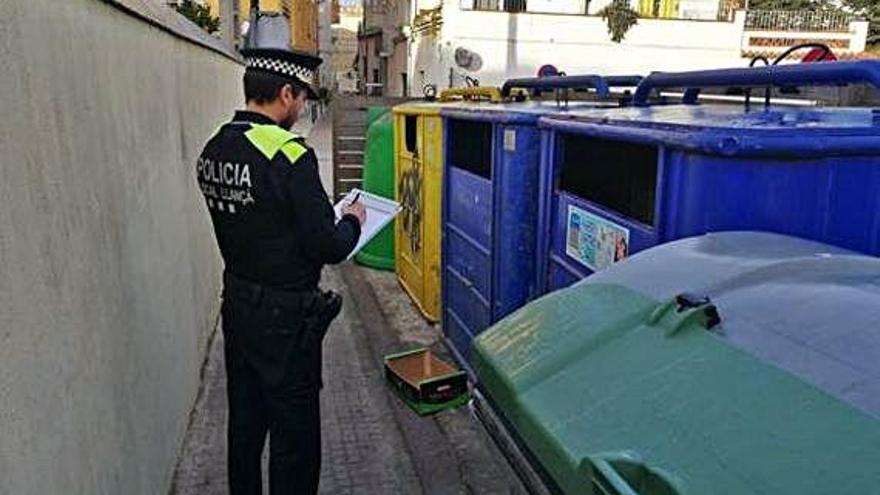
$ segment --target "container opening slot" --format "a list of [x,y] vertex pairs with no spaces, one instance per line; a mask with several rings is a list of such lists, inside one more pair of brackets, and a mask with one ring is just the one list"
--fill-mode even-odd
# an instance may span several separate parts
[[405,131],[404,129],[406,151],[417,156],[417,116],[413,115],[405,115]]
[[653,225],[657,176],[658,151],[656,147],[620,141],[613,141],[565,134],[562,138],[561,173],[558,189],[581,198],[647,225]]
[[491,179],[492,168],[491,164],[492,150],[492,125],[489,123],[458,120],[452,120],[449,125],[451,165],[487,179]]

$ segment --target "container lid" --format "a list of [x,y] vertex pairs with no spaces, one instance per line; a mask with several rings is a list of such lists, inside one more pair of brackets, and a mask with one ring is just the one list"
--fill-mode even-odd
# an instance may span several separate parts
[[572,101],[565,105],[558,105],[555,101],[529,100],[522,102],[490,103],[486,102],[466,103],[459,102],[445,106],[441,110],[441,115],[445,117],[460,119],[516,124],[534,125],[541,116],[564,116],[578,111],[608,108],[618,108],[619,105],[611,101]]
[[545,296],[492,327],[475,340],[475,367],[482,383],[535,455],[565,491],[574,493],[612,478],[625,482],[634,472],[649,473],[669,490],[656,493],[733,495],[754,494],[855,494],[872,492],[880,480],[875,466],[880,460],[880,290],[880,260],[812,242],[765,233],[720,233],[670,243],[641,252],[571,287]]
[[880,109],[862,108],[813,108],[777,106],[748,112],[740,105],[674,105],[609,109],[575,109],[564,115],[551,115],[541,120],[542,126],[567,132],[600,138],[639,142],[731,156],[742,155],[775,155],[808,156],[840,154],[880,153]]
[[439,115],[440,109],[447,104],[434,101],[416,101],[412,102],[408,102],[395,105],[392,109],[393,114],[405,115],[426,115],[430,116],[435,115]]
[[708,297],[720,312],[722,323],[715,333],[726,341],[797,376],[831,394],[880,418],[880,258],[861,255],[823,244],[775,234],[751,232],[729,232],[701,236],[658,246],[609,270],[599,272],[585,282],[592,284],[612,283],[636,290],[660,301],[670,300],[679,294],[690,293]]

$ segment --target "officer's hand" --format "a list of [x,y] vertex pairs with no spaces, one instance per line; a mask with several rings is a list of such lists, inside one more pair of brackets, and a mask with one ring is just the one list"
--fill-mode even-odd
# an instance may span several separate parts
[[354,215],[359,221],[362,226],[365,222],[366,218],[366,210],[364,205],[361,201],[357,201],[357,202],[346,205],[343,209],[343,215],[348,214]]

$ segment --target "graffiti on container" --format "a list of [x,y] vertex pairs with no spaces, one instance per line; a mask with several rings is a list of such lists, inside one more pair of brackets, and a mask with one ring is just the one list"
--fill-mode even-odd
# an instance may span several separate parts
[[410,248],[412,253],[418,253],[421,248],[421,233],[422,211],[421,205],[422,183],[422,179],[419,161],[414,160],[411,168],[402,173],[398,185],[399,197],[402,210],[400,216],[402,227],[409,239]]

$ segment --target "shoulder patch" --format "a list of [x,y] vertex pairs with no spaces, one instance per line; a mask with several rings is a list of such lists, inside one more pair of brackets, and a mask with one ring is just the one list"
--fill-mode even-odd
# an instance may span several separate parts
[[300,139],[295,139],[285,143],[282,147],[281,150],[291,163],[291,164],[295,163],[308,151],[307,147],[303,145]]
[[275,156],[286,144],[300,138],[297,135],[283,129],[276,125],[252,124],[251,129],[245,132],[245,135],[248,139],[267,159],[272,160]]

